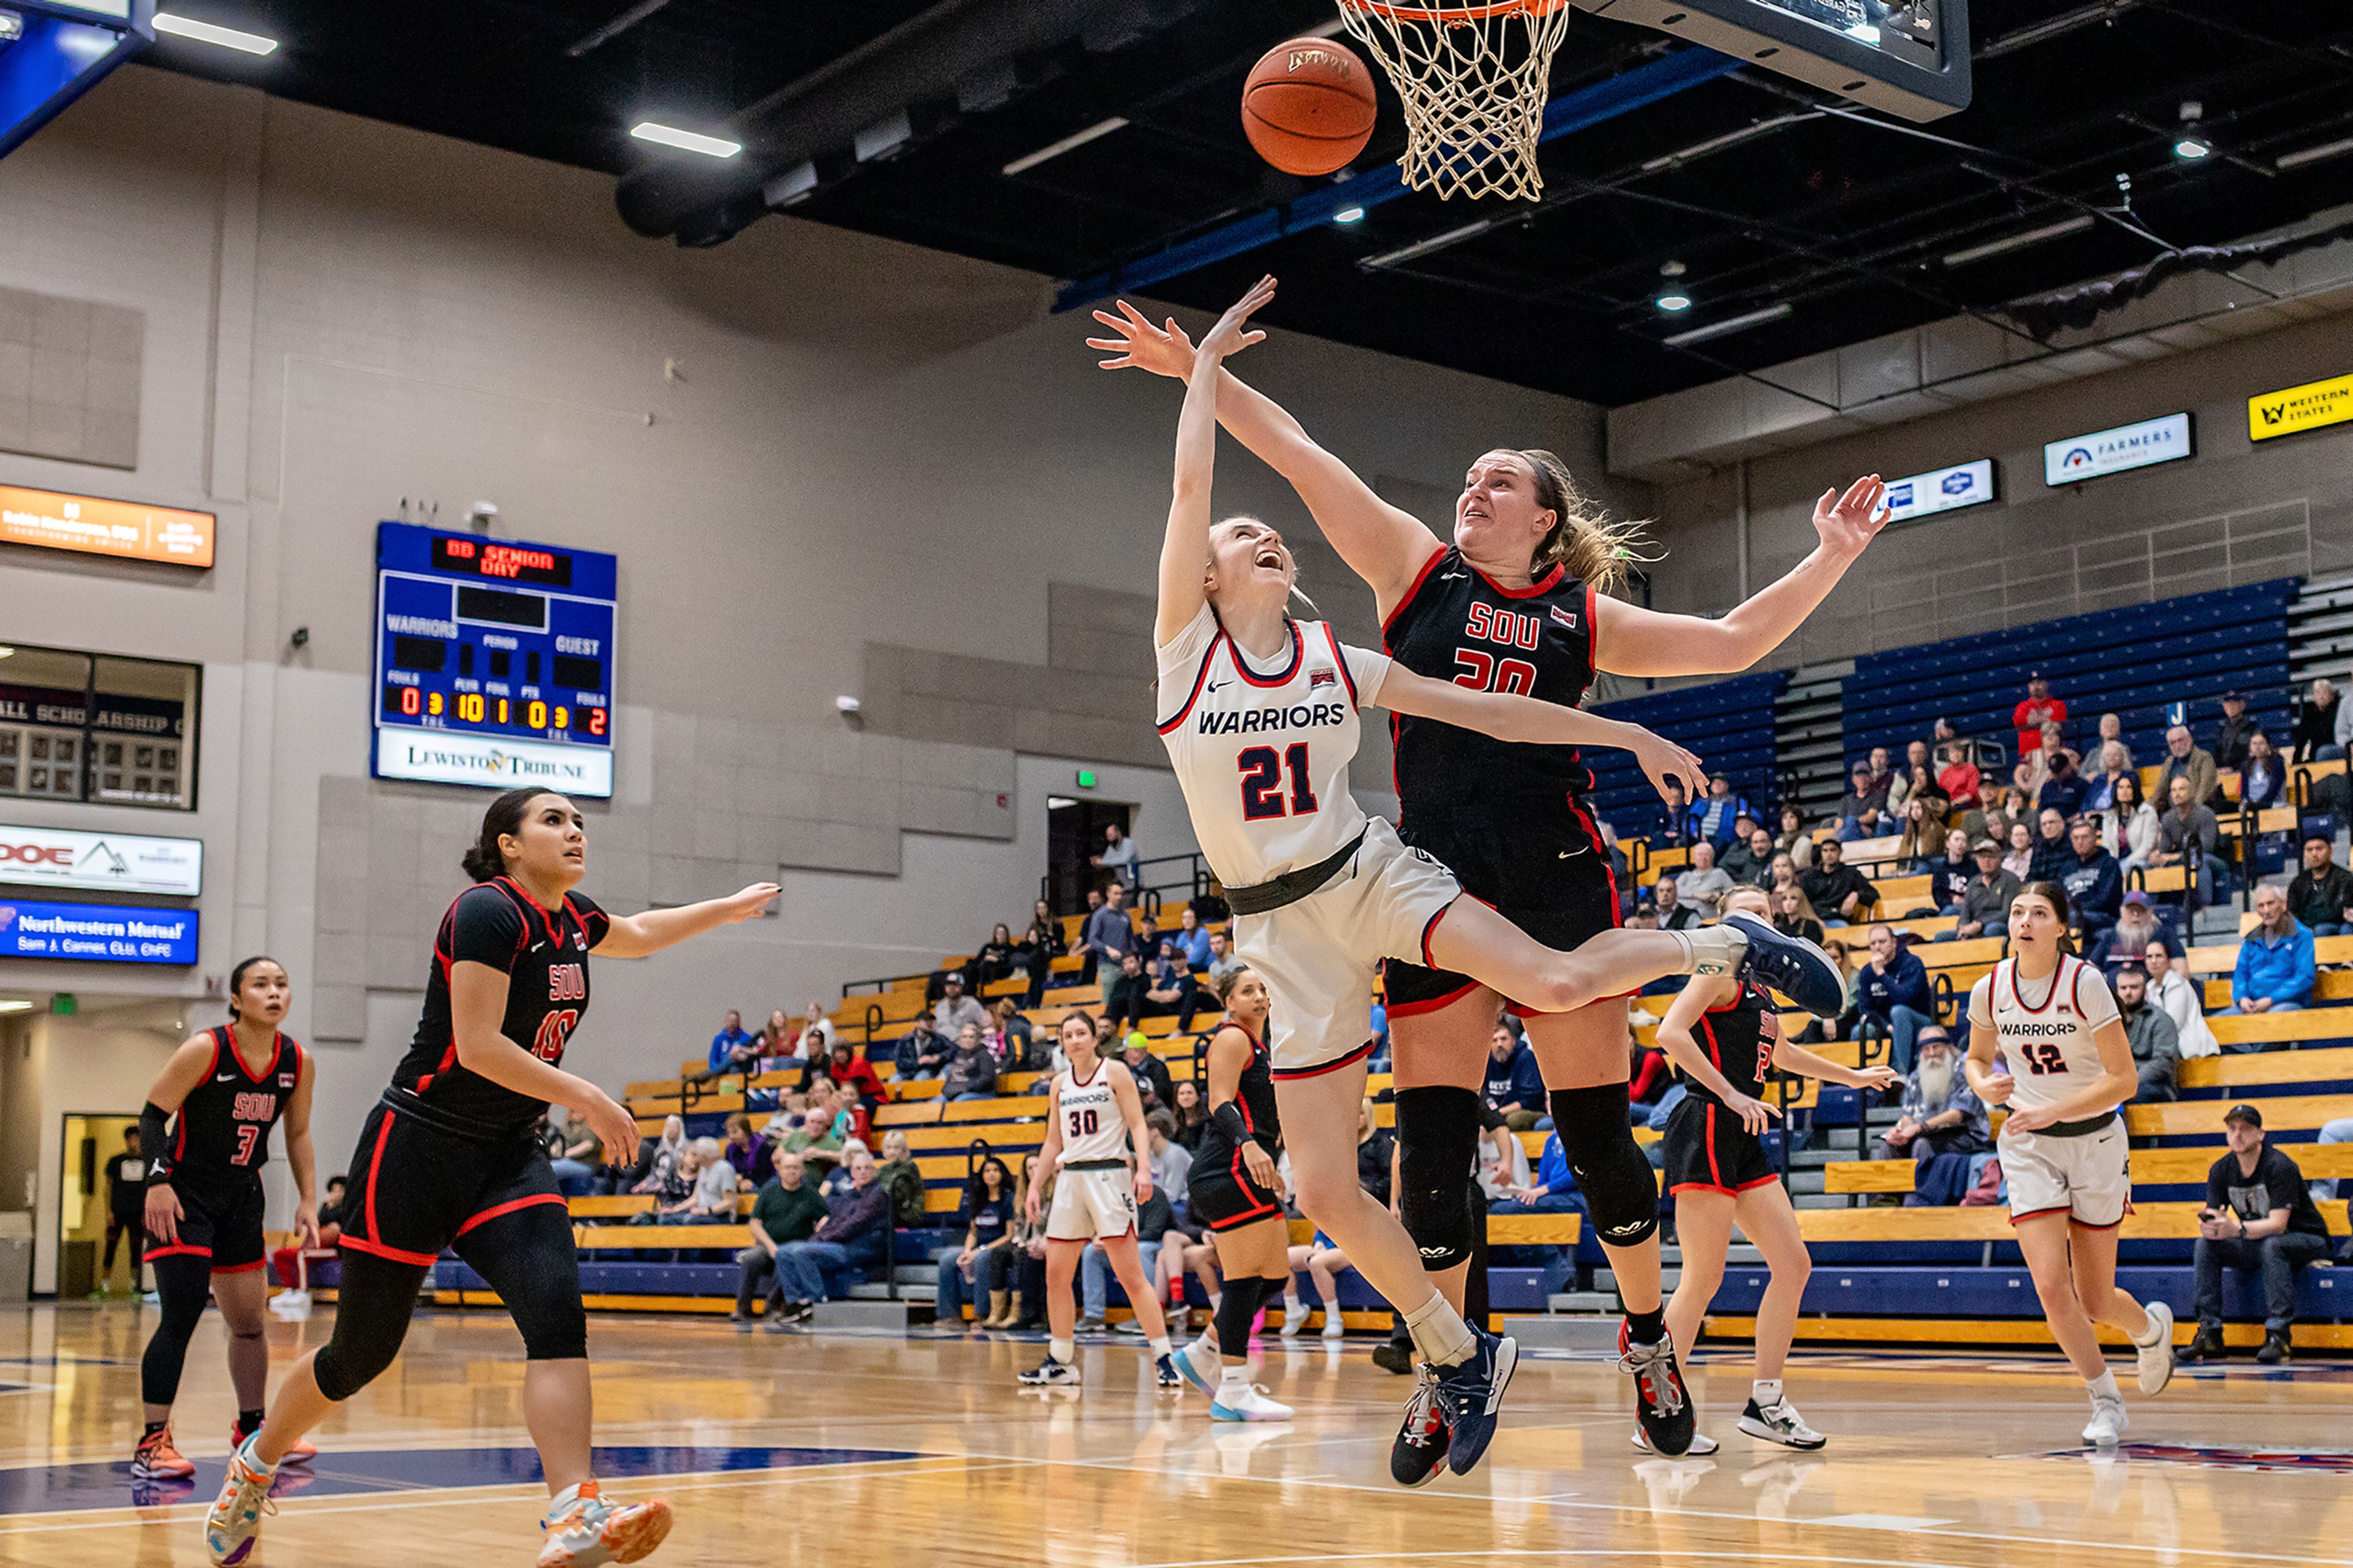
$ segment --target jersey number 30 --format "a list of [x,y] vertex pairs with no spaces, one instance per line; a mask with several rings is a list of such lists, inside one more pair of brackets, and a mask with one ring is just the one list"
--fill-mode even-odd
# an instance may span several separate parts
[[[1237,760],[1241,774],[1241,797],[1245,820],[1257,821],[1314,814],[1320,806],[1309,783],[1309,746],[1304,742],[1291,744],[1280,756],[1272,747],[1252,747],[1240,752]],[[1284,800],[1283,775],[1286,767],[1290,776],[1288,810]]]

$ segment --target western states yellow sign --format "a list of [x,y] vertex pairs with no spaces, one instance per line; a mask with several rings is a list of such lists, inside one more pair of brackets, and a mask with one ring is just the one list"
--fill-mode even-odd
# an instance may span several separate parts
[[2257,442],[2353,420],[2353,374],[2250,397],[2248,414],[2250,437]]

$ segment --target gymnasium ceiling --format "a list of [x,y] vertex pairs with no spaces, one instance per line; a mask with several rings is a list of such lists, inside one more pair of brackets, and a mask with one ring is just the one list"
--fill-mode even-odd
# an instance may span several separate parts
[[[1902,126],[1752,67],[1546,144],[1541,205],[1397,199],[1351,226],[1324,226],[1149,286],[1151,297],[1215,310],[1268,269],[1284,281],[1267,322],[1614,405],[2138,266],[2173,247],[2226,244],[2302,220],[2353,198],[2353,5],[2345,0],[1975,0],[1975,106],[1924,127]],[[260,59],[167,37],[146,63],[618,175],[702,178],[694,156],[631,141],[628,128],[642,117],[721,134],[739,121],[750,162],[778,121],[745,112],[929,8],[929,0],[164,0],[164,9],[276,37],[283,47]],[[1333,21],[1332,0],[1120,0],[1151,25],[1029,55],[992,106],[919,105],[895,156],[818,156],[824,177],[793,215],[1069,279],[1089,277],[1297,197],[1320,185],[1271,172],[1244,142],[1235,108],[1248,66],[1274,41]],[[1553,75],[1557,98],[1683,46],[1578,13]],[[1385,83],[1381,128],[1351,173],[1373,170],[1402,146],[1401,119]],[[1014,175],[1004,166],[1115,115],[1127,125]],[[1666,336],[1785,305],[1786,315],[1686,348]],[[1502,219],[1483,232],[1401,262],[1366,264],[1482,217]],[[2183,100],[2199,101],[2211,157],[2177,157]],[[742,205],[686,226],[691,242],[714,243],[759,214]],[[1655,306],[1664,263],[1681,262],[1693,309],[1672,317]],[[2071,231],[1974,260],[1968,250],[2065,223]],[[2292,154],[2343,141],[2344,152],[2299,162]]]

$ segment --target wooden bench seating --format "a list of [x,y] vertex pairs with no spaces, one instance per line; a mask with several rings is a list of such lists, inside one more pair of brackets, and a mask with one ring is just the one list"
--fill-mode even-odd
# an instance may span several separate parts
[[[2220,1144],[2134,1151],[2130,1158],[2135,1188],[2204,1182],[2212,1163],[2226,1150]],[[1909,1159],[1838,1161],[1823,1167],[1825,1191],[1833,1194],[1908,1193],[1914,1190],[1915,1163]],[[2353,1144],[2288,1143],[2276,1146],[2296,1162],[2307,1180],[2353,1177]]]
[[[1797,1210],[1801,1235],[1810,1243],[2002,1241],[2015,1237],[2006,1207],[1897,1207]],[[2120,1235],[2126,1239],[2192,1239],[2198,1235],[2200,1202],[2184,1201],[2139,1204],[2126,1217]],[[2344,1204],[2328,1204],[2323,1209],[2334,1235],[2348,1234]]]

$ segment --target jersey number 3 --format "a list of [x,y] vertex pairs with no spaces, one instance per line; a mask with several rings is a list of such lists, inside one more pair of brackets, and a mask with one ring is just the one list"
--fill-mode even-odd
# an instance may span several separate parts
[[[1314,814],[1320,806],[1309,783],[1309,746],[1304,742],[1291,744],[1280,756],[1272,747],[1252,747],[1240,752],[1237,760],[1241,774],[1241,797],[1245,820],[1257,821]],[[1282,774],[1287,766],[1289,776],[1289,804],[1286,811]]]

